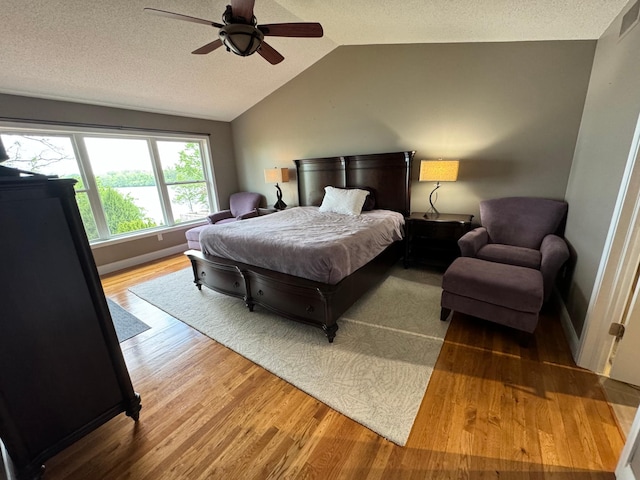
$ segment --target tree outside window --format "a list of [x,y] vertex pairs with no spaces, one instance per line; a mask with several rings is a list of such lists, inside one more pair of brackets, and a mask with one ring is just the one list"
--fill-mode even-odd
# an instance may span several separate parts
[[209,212],[209,201],[200,145],[192,142],[158,141],[158,148],[165,181],[167,185],[176,223],[188,221],[206,216]]

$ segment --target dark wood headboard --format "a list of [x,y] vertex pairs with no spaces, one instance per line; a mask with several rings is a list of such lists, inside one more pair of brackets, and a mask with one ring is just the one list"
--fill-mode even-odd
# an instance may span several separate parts
[[319,206],[324,198],[324,186],[345,187],[368,187],[372,189],[376,198],[376,208],[396,211],[408,215],[410,211],[411,164],[415,151],[410,151],[389,153],[371,154],[295,160],[297,174],[299,205],[304,206]]

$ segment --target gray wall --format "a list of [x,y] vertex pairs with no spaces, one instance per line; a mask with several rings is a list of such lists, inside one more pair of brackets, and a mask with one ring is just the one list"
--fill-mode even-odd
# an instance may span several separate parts
[[[209,134],[216,186],[222,208],[228,206],[228,196],[238,190],[237,174],[235,165],[230,123],[151,113],[76,103],[0,94],[0,117],[26,121],[63,122],[91,124],[104,126],[186,132]],[[164,233],[162,242],[155,236],[140,238],[125,242],[94,249],[94,257],[98,266],[115,262],[169,248],[186,243],[183,229],[171,232]]]
[[585,107],[566,193],[570,207],[566,231],[566,236],[575,251],[575,268],[572,281],[564,293],[566,306],[578,335],[582,333],[586,312],[591,296],[622,177],[627,160],[640,108],[640,65],[638,54],[640,50],[640,27],[633,28],[622,39],[618,39],[621,22],[622,12],[598,41]]
[[[297,158],[406,150],[416,150],[413,178],[418,179],[419,159],[440,158],[461,158],[459,182],[442,184],[437,205],[441,212],[478,214],[478,200],[513,195],[525,195],[564,198],[595,50],[596,41],[549,41],[544,42],[344,46],[338,48],[232,122],[234,145],[241,189],[263,192],[272,204],[275,199],[274,187],[264,183],[263,169],[276,166],[294,168],[293,160]],[[412,211],[425,211],[433,184],[414,182],[412,186]],[[297,204],[297,188],[294,181],[283,185],[284,200],[290,205]]]

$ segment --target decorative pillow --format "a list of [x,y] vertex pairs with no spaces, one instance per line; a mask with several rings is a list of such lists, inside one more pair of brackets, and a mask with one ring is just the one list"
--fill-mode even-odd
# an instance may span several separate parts
[[363,206],[361,211],[370,211],[375,209],[376,201],[374,190],[373,188],[365,186],[360,187],[349,187],[346,189],[355,189],[366,190],[369,194],[366,198]]
[[325,189],[325,194],[321,205],[318,211],[325,212],[330,212],[351,215],[360,215],[366,198],[369,193],[368,191],[359,189],[343,189],[327,186]]

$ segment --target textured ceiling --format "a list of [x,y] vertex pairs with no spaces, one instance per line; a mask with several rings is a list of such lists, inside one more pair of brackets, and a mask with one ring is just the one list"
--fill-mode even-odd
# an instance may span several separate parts
[[282,63],[272,66],[258,55],[242,58],[220,49],[208,55],[191,55],[191,51],[217,38],[217,30],[212,27],[150,15],[143,12],[144,7],[162,9],[219,22],[227,0],[110,0],[106,2],[79,0],[1,0],[2,22],[0,30],[0,92],[89,103],[226,121],[232,120],[340,45],[355,44],[597,39],[626,4],[628,0],[350,0],[257,0],[254,11],[259,23],[318,21],[324,26],[325,35],[322,39],[268,38],[269,43],[286,57]]

